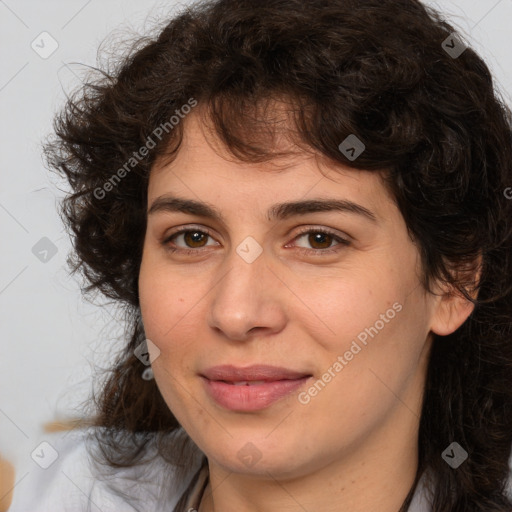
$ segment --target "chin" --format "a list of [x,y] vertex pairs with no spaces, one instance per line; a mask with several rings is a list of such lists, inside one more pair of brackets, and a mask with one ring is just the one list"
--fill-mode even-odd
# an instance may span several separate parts
[[311,470],[311,460],[297,460],[296,454],[304,455],[302,442],[292,443],[286,446],[280,438],[270,441],[263,436],[259,438],[249,435],[245,437],[241,436],[228,441],[227,445],[217,444],[206,452],[208,459],[213,461],[226,471],[255,476],[261,476],[267,479],[271,474],[274,478],[285,479],[298,477],[308,474]]

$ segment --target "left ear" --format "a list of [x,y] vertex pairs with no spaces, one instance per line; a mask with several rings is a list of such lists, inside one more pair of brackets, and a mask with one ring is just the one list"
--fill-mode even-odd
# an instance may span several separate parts
[[[452,286],[445,285],[439,286],[434,290],[437,295],[431,322],[431,331],[437,335],[444,336],[451,334],[457,330],[467,319],[474,309],[474,304]],[[480,254],[477,260],[463,268],[459,268],[455,273],[458,281],[464,283],[469,296],[476,300],[478,293],[478,287],[481,275],[482,255]]]

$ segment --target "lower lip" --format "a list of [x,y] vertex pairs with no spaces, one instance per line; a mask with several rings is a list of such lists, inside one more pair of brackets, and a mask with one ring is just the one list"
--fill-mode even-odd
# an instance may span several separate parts
[[211,397],[220,405],[227,409],[235,411],[254,411],[263,409],[275,402],[297,390],[305,384],[311,377],[304,377],[300,379],[275,381],[254,385],[240,385],[238,386],[221,381],[214,381],[201,377],[204,383],[207,391]]

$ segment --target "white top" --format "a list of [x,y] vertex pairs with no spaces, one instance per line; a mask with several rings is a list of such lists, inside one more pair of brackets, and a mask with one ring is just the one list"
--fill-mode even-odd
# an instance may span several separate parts
[[[88,441],[88,429],[57,433],[46,436],[47,444],[41,445],[31,456],[36,461],[25,477],[17,474],[12,503],[8,512],[172,512],[195,476],[196,480],[186,502],[183,510],[198,509],[202,494],[208,479],[208,466],[204,464],[206,458],[201,453],[193,457],[189,468],[186,469],[186,478],[172,484],[175,468],[159,456],[150,463],[137,465],[133,467],[114,470],[110,482],[114,484],[118,492],[111,489],[104,480],[100,478],[91,463],[91,457],[86,445]],[[430,512],[431,508],[427,498],[426,489],[421,479],[408,512]],[[511,474],[508,483],[507,492],[512,498],[512,455],[510,456]],[[58,456],[54,462],[45,469],[39,466],[45,466],[55,458],[54,448]]]

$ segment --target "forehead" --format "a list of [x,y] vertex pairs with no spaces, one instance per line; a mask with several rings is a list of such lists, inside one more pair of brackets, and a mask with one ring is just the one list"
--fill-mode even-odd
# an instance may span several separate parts
[[293,200],[310,197],[341,197],[366,204],[372,211],[395,207],[395,202],[383,179],[381,172],[354,169],[328,159],[323,154],[295,146],[283,130],[274,137],[274,151],[290,152],[285,156],[273,158],[263,162],[248,162],[237,159],[226,147],[199,110],[186,116],[183,127],[183,140],[172,162],[163,158],[156,161],[151,171],[148,188],[148,204],[165,193],[173,193],[181,196],[218,202],[250,201],[256,207],[269,200]]

